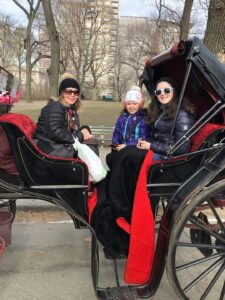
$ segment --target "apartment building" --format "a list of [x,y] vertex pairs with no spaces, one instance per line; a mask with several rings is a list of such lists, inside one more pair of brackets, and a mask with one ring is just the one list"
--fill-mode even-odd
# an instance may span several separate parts
[[[113,91],[114,71],[116,58],[118,29],[118,14],[119,0],[94,0],[84,1],[62,0],[54,2],[55,19],[60,38],[61,50],[61,72],[65,71],[73,73],[81,83],[86,97],[89,98],[102,98],[103,95],[113,95]],[[50,60],[44,57],[39,63],[39,68],[41,72],[46,72],[49,66]],[[46,30],[42,30],[39,37],[42,42],[47,39]],[[46,54],[50,54],[50,50],[49,45],[42,45],[42,52]]]

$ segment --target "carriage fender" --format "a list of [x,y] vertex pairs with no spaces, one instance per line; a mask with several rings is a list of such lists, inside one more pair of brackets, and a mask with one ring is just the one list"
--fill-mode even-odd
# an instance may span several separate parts
[[[220,149],[209,158],[204,163],[196,172],[183,183],[175,193],[172,198],[169,204],[165,213],[167,216],[167,220],[170,221],[167,228],[171,229],[168,231],[171,232],[173,224],[173,220],[178,217],[188,203],[194,197],[204,189],[211,184],[212,181],[215,180],[216,176],[220,173],[225,169],[225,146]],[[168,220],[168,215],[172,216]],[[166,222],[163,219],[162,222]]]
[[180,217],[181,213],[191,200],[202,191],[209,186],[213,179],[220,173],[225,169],[225,146],[223,146],[207,160],[204,163],[199,169],[180,186],[171,199],[171,200],[167,206],[162,218],[159,231],[155,252],[157,255],[155,256],[151,275],[148,282],[143,286],[136,289],[139,296],[144,297],[153,295],[156,291],[158,287],[162,277],[164,270],[170,239],[171,232],[173,227],[174,221],[175,220]]

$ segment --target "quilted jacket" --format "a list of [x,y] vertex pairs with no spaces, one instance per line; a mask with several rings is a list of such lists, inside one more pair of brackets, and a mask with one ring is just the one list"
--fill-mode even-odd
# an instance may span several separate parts
[[112,140],[112,144],[114,145],[121,144],[132,145],[136,145],[138,141],[139,138],[148,139],[150,136],[151,127],[149,125],[145,124],[146,116],[146,110],[143,109],[138,111],[134,114],[130,114],[125,110],[123,111],[117,120],[114,130]]
[[71,117],[72,126],[73,127],[69,126],[69,115],[66,107],[59,102],[53,101],[47,104],[42,110],[38,120],[36,130],[34,136],[39,142],[38,146],[46,153],[50,153],[53,149],[54,143],[59,144],[73,144],[74,140],[73,135],[78,137],[81,142],[83,139],[83,135],[80,131],[80,123],[78,114],[74,112],[72,119]]
[[[173,135],[170,141],[170,134],[173,124],[173,120],[166,120],[163,116],[163,111],[155,122],[149,140],[151,144],[150,148],[156,153],[163,155],[166,155],[166,151],[169,146],[173,146],[180,138],[184,136],[186,132],[190,129],[193,124],[195,120],[195,116],[189,113],[183,109],[180,109],[175,126]],[[187,140],[180,148],[176,150],[175,155],[181,155],[190,152],[191,142]]]

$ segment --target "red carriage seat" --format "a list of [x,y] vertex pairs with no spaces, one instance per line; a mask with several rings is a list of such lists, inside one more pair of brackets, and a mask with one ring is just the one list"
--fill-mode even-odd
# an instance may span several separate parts
[[192,137],[192,141],[191,152],[193,152],[199,149],[207,140],[207,138],[212,145],[214,141],[212,138],[213,134],[215,139],[215,135],[217,135],[221,133],[225,130],[225,126],[220,124],[207,123]]
[[14,176],[18,176],[19,174],[16,167],[13,157],[10,147],[8,139],[6,134],[4,130],[0,124],[0,168],[1,172],[2,170],[9,174]]
[[[25,158],[22,151],[21,151],[24,147],[30,150],[33,154],[35,159],[34,160],[38,158],[47,165],[47,162],[54,161],[54,166],[59,165],[64,162],[67,165],[72,165],[77,164],[82,170],[81,175],[82,181],[82,185],[85,181],[87,184],[87,173],[87,167],[84,162],[80,161],[79,159],[65,158],[56,157],[48,155],[39,149],[36,145],[33,140],[33,136],[36,126],[34,122],[26,115],[9,113],[4,115],[0,117],[0,123],[5,130],[7,134],[8,138],[14,157],[18,158],[19,154],[23,163],[27,162],[26,167],[24,164],[24,170],[29,173],[29,177],[28,181],[34,183],[36,180],[33,178],[32,180],[32,174],[28,171],[30,170],[29,165],[32,169],[32,164],[28,162],[26,156]],[[20,176],[24,176],[21,172],[25,171],[21,169],[21,166],[18,161],[16,161],[18,170]],[[38,182],[43,181],[43,179],[37,179],[35,174],[34,175]],[[18,149],[18,153],[14,151]]]
[[41,151],[35,144],[32,138],[35,130],[35,124],[27,115],[8,113],[10,114],[5,114],[0,117],[0,124],[4,130],[7,136],[18,173],[22,185],[25,189],[38,191],[40,193],[59,198],[67,203],[68,206],[73,207],[74,211],[87,219],[87,210],[86,208],[87,192],[89,184],[88,177],[88,169],[85,163],[79,159],[65,158],[50,156]]

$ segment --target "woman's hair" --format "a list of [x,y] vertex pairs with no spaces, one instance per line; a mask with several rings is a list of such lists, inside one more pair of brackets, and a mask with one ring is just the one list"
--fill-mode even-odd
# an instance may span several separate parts
[[[164,113],[164,117],[166,120],[170,120],[174,119],[176,113],[178,102],[178,95],[179,91],[176,83],[172,78],[168,77],[164,77],[157,81],[155,86],[157,86],[159,82],[165,82],[169,83],[172,88],[173,86],[173,97],[170,102],[164,105],[163,106]],[[147,123],[149,124],[153,124],[158,118],[161,113],[162,109],[162,105],[159,101],[157,97],[155,95],[149,105],[148,110]],[[192,114],[195,112],[195,108],[191,102],[186,98],[183,98],[182,103],[182,108],[186,110],[188,112]]]
[[[63,93],[62,93],[57,97],[51,97],[48,99],[48,103],[52,102],[57,101],[61,103],[65,106],[65,103],[63,97]],[[76,103],[71,106],[75,111],[76,112],[78,111],[81,105],[81,102],[79,98],[78,98],[76,102]]]
[[[80,99],[78,98],[76,102],[71,106],[76,112],[78,111],[81,105]],[[65,106],[64,98],[63,97],[63,93],[61,93],[58,98],[58,101],[64,105]]]

